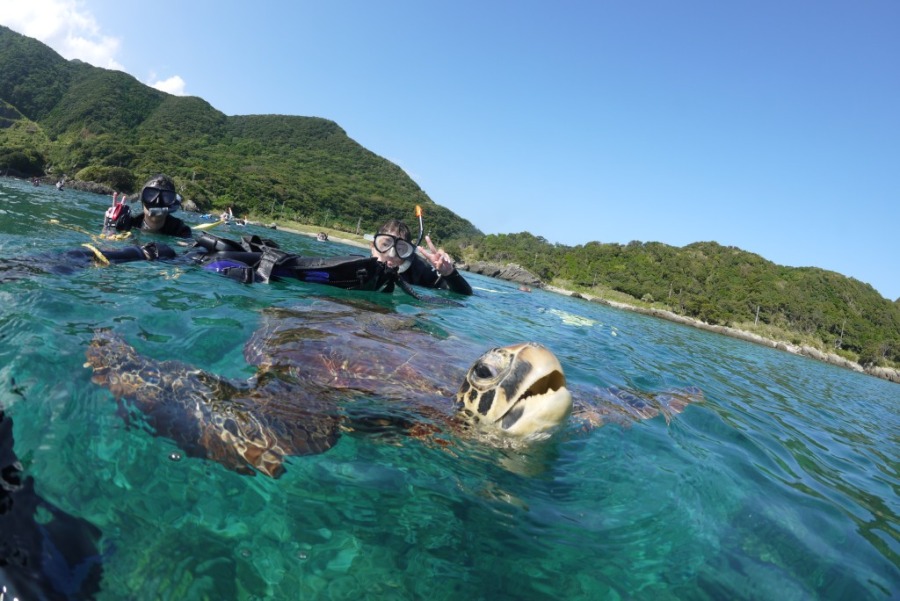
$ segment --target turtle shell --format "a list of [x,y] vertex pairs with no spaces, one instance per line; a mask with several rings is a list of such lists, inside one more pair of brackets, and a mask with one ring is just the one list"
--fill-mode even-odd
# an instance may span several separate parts
[[453,397],[464,378],[471,357],[471,347],[466,348],[457,338],[435,336],[427,323],[416,318],[377,310],[361,310],[358,306],[319,301],[310,305],[288,309],[272,308],[264,311],[262,323],[244,347],[244,358],[261,373],[276,372],[317,389],[349,390],[385,398],[430,403],[451,413],[454,408],[441,400]]

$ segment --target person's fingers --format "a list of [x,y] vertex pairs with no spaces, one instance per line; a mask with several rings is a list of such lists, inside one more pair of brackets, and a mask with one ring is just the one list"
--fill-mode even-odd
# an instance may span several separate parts
[[430,235],[426,235],[425,240],[429,248],[428,250],[420,246],[418,249],[422,254],[434,267],[436,269],[441,272],[446,271],[442,268],[448,266],[452,267],[453,263],[448,253],[442,248],[436,248],[431,240]]

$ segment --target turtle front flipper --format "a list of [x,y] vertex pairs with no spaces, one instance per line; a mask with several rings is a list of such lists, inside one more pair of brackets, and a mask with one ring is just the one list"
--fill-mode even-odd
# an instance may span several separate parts
[[284,472],[284,456],[321,453],[335,444],[339,435],[339,419],[333,411],[290,410],[273,401],[271,387],[267,378],[261,378],[254,386],[234,384],[218,376],[198,370],[178,361],[156,361],[140,355],[115,334],[105,331],[96,334],[87,351],[87,366],[94,369],[92,381],[109,389],[117,399],[126,399],[142,412],[156,434],[172,440],[190,456],[212,459],[239,473],[254,474],[256,470],[276,478]]
[[682,412],[686,406],[703,400],[703,391],[696,387],[653,393],[638,393],[628,390],[615,387],[603,390],[594,390],[590,392],[576,391],[577,400],[573,412],[573,418],[587,429],[595,428],[607,423],[618,423],[624,425],[662,415],[668,424],[671,420],[672,416]]

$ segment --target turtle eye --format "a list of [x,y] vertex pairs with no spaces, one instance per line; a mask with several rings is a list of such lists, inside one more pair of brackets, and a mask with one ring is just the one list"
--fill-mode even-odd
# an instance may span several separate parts
[[496,375],[493,367],[484,363],[480,363],[474,367],[473,372],[475,376],[481,379],[487,379],[492,378]]

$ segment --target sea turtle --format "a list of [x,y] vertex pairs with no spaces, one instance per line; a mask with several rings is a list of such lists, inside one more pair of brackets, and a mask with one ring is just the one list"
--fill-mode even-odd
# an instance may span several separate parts
[[[93,381],[110,389],[117,399],[128,399],[141,411],[157,434],[172,439],[189,455],[210,458],[244,474],[259,471],[276,478],[282,473],[284,456],[320,453],[335,445],[342,430],[378,430],[384,428],[441,441],[440,433],[446,429],[503,441],[530,441],[548,436],[569,418],[574,404],[560,362],[551,351],[535,342],[487,350],[466,370],[459,358],[472,355],[459,338],[436,335],[424,320],[390,313],[376,305],[320,300],[297,308],[270,308],[263,311],[262,324],[244,347],[244,357],[258,370],[251,380],[229,380],[176,361],[158,361],[142,356],[111,331],[99,331],[89,346],[86,367],[93,368]],[[682,395],[639,396],[622,391],[605,391],[606,403],[578,401],[575,416],[588,428],[613,419],[636,419],[677,413],[697,396],[694,390]],[[377,413],[385,407],[349,401],[374,397],[391,402],[388,416]]]

